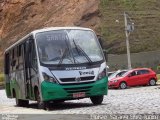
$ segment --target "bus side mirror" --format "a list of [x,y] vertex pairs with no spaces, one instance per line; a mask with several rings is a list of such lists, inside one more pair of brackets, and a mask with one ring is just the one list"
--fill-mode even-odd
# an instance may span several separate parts
[[107,51],[103,50],[103,53],[106,60],[107,63],[108,61],[108,56]]
[[103,39],[99,36],[97,36],[99,42],[102,48],[104,48],[102,40]]
[[[104,47],[102,39],[98,34],[97,36],[98,40],[102,48],[103,49]],[[107,63],[108,59],[108,55],[106,50],[103,50],[104,57],[105,57]]]

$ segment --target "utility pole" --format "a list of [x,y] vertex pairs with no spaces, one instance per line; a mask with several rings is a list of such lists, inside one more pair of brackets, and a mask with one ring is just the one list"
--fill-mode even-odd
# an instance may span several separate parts
[[126,41],[127,54],[128,68],[128,69],[132,69],[131,62],[130,51],[129,38],[130,32],[133,32],[134,28],[134,23],[128,23],[128,15],[125,11],[124,14],[125,27]]

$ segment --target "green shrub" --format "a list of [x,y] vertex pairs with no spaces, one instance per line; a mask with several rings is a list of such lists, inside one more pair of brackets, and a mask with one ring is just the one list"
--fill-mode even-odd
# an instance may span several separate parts
[[2,74],[0,74],[0,82],[3,82],[4,80],[4,75]]
[[157,74],[157,77],[160,82],[160,74]]

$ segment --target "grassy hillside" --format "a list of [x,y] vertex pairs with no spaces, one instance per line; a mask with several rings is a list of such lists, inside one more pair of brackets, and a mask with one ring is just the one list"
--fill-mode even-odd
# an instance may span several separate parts
[[[4,1],[0,2],[0,6],[4,6],[0,8],[0,68],[0,72],[2,71],[3,61],[3,52],[5,48],[6,48],[17,40],[31,31],[35,29],[52,26],[81,26],[88,27],[92,28],[98,32],[102,34],[105,44],[105,48],[111,53],[126,53],[125,40],[126,39],[124,31],[124,18],[123,14],[125,10],[129,15],[135,24],[135,32],[131,33],[130,37],[131,52],[138,52],[147,51],[160,50],[160,0],[86,0],[79,0],[61,1],[57,0],[51,1],[44,0],[40,1],[26,0],[13,0],[11,1]],[[97,8],[99,4],[99,9]]]
[[102,35],[105,42],[105,46],[107,50],[108,49],[109,53],[125,53],[126,51],[125,42],[124,23],[124,18],[123,14],[125,10],[129,15],[134,22],[135,24],[135,31],[131,34],[129,38],[130,38],[131,52],[150,51],[155,50],[159,50],[160,48],[160,1],[158,0],[101,0],[100,9],[102,16],[102,21],[100,29]]
[[0,74],[0,86],[3,85],[4,85],[4,75],[2,74]]
[[40,29],[45,27],[74,26],[78,26],[89,27],[93,29],[95,29],[100,26],[99,25],[100,20],[98,15],[99,13],[99,0],[0,0],[0,73],[1,73],[3,65],[3,53],[5,49],[16,41],[32,31],[36,29]]

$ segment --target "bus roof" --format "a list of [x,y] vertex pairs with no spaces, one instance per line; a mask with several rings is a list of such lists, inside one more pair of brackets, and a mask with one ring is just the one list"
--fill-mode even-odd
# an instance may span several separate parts
[[88,28],[78,27],[46,27],[48,28],[39,29],[35,30],[28,34],[24,37],[19,40],[6,49],[5,52],[6,52],[15,46],[22,42],[28,37],[31,35],[35,35],[37,33],[49,31],[56,30],[70,29],[74,29],[85,30],[91,30],[92,32],[92,30]]
[[47,28],[39,29],[32,32],[31,33],[35,34],[40,32],[44,32],[53,30],[57,30],[68,29],[75,29],[88,30],[92,30],[88,28],[78,27],[49,27]]

